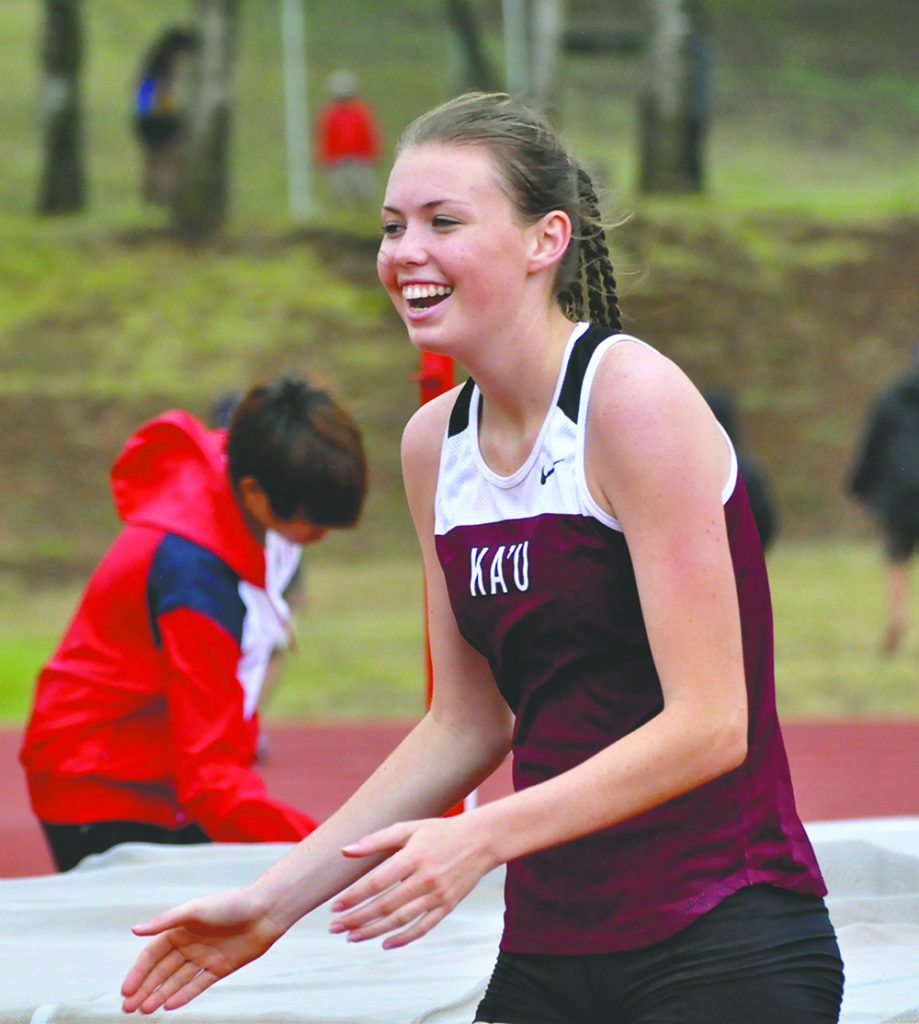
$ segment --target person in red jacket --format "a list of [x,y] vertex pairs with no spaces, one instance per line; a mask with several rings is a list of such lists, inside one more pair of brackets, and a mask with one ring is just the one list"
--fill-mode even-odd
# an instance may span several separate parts
[[282,377],[249,390],[226,430],[210,430],[187,411],[173,410],[148,422],[129,438],[113,466],[111,479],[115,505],[124,527],[95,570],[61,642],[40,673],[21,752],[31,800],[59,870],[67,870],[86,856],[128,841],[168,843],[298,841],[317,825],[311,816],[271,798],[253,766],[258,733],[256,680],[239,671],[251,588],[278,595],[285,581],[272,580],[265,547],[273,533],[297,545],[318,542],[328,530],[356,524],[366,492],[366,463],[359,429],[328,393],[294,377]]
[[320,110],[317,123],[316,140],[318,162],[328,175],[331,196],[337,204],[355,207],[366,206],[376,200],[375,166],[380,157],[380,132],[373,112],[368,103],[357,95],[357,80],[352,72],[345,70],[339,70],[330,75],[327,84],[330,98]]

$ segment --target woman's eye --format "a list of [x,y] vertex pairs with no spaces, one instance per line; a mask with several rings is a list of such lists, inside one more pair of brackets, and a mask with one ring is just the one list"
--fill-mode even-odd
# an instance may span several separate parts
[[444,216],[436,216],[432,221],[434,228],[449,228],[457,225],[459,222],[452,218]]
[[396,236],[403,228],[403,224],[396,222],[383,223],[382,230],[383,236],[391,237]]

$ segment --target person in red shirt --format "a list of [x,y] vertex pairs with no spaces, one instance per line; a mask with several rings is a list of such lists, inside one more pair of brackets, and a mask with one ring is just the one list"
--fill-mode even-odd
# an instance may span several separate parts
[[350,71],[342,70],[333,73],[328,80],[329,101],[319,111],[316,136],[318,164],[328,173],[330,193],[336,204],[355,207],[366,206],[376,198],[375,168],[380,155],[380,133],[374,113],[368,103],[357,95],[357,79]]
[[258,735],[258,681],[242,665],[251,591],[264,591],[267,600],[284,588],[265,555],[273,536],[300,545],[319,542],[329,529],[352,526],[358,520],[366,491],[366,464],[359,430],[328,393],[290,376],[251,388],[238,407],[227,430],[211,430],[186,411],[172,410],[146,423],[129,438],[114,464],[111,476],[115,507],[125,526],[94,571],[63,639],[40,673],[20,755],[26,774],[32,807],[43,828],[59,871],[69,870],[84,857],[127,841],[165,843],[295,841],[309,834],[318,824],[310,815],[273,799],[253,767]]

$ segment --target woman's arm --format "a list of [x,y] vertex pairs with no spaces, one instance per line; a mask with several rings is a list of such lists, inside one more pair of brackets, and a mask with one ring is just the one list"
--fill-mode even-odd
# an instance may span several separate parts
[[[419,411],[407,427],[402,451],[409,505],[423,541],[430,641],[437,681],[431,710],[387,759],[336,813],[245,889],[189,902],[134,929],[136,934],[158,936],[143,951],[126,978],[123,988],[125,1011],[179,1008],[223,977],[264,953],[293,923],[372,868],[402,844],[392,842],[370,857],[355,858],[342,851],[361,837],[392,824],[440,814],[487,777],[508,752],[511,720],[486,663],[460,636],[453,619],[440,570],[433,557],[433,499],[440,442],[452,401],[434,401]],[[410,842],[412,825],[403,823],[404,843]],[[425,835],[446,823],[434,818]]]
[[[401,853],[346,891],[335,904],[345,910],[335,926],[363,939],[404,926],[407,907],[427,907],[428,921],[436,916],[437,898],[449,909],[453,880],[467,870],[459,856],[494,865],[608,827],[688,791],[742,763],[746,755],[747,704],[738,604],[721,494],[729,472],[728,448],[704,400],[674,365],[652,350],[629,344],[615,347],[602,362],[593,390],[588,429],[587,471],[592,493],[621,523],[629,546],[651,648],[663,690],[664,708],[655,718],[580,765],[552,779],[463,815],[455,830],[456,841],[426,848],[408,878]],[[358,843],[356,850],[372,856],[393,840],[392,829]],[[408,928],[387,940],[388,945],[402,944],[424,933],[416,918]],[[383,891],[397,880],[397,889]]]

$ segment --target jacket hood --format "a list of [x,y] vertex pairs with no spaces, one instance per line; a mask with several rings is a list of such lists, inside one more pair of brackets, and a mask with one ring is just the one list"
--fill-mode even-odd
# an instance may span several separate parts
[[187,411],[174,410],[152,419],[137,430],[127,441],[112,467],[111,483],[116,511],[124,524],[151,527],[179,535],[212,551],[244,579],[260,587],[265,584],[265,560],[263,548],[249,531],[233,492],[227,471],[226,430],[210,430]]

